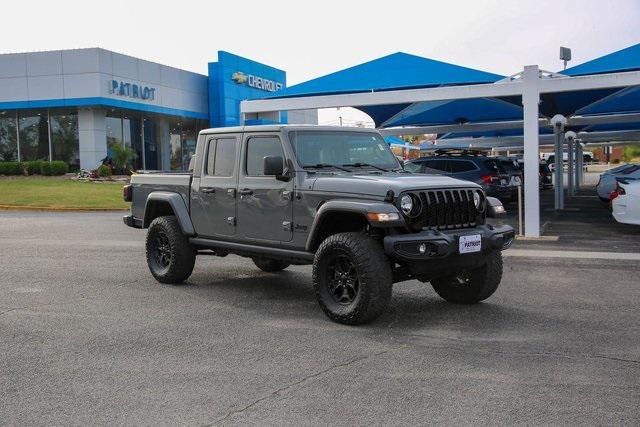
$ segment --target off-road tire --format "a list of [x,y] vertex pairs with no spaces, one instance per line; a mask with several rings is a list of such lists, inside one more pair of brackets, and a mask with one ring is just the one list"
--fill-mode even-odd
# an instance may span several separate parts
[[284,261],[268,258],[258,257],[254,257],[253,261],[256,266],[263,271],[268,272],[278,272],[283,270],[290,266],[290,264]]
[[[171,284],[179,284],[186,280],[191,274],[194,267],[196,256],[196,250],[189,242],[187,237],[183,233],[175,216],[163,216],[157,218],[152,221],[147,232],[146,243],[146,256],[149,269],[156,280],[162,283]],[[158,253],[164,253],[164,257]],[[162,251],[158,250],[161,245]]]
[[[501,251],[493,250],[486,254],[486,263],[482,266],[457,275],[438,278],[430,281],[437,294],[448,302],[462,304],[472,304],[477,303],[488,298],[497,290],[502,278],[503,264]],[[467,279],[465,283],[460,283],[459,277]]]
[[[379,242],[362,233],[354,232],[333,234],[322,242],[315,255],[313,266],[313,284],[318,303],[326,315],[335,322],[344,324],[355,325],[369,322],[380,316],[385,310],[389,303],[392,293],[392,272],[390,263]],[[329,275],[336,272],[331,273],[331,262],[335,261],[337,256],[350,262],[357,276],[357,293],[350,303],[337,302],[329,289],[330,280]]]

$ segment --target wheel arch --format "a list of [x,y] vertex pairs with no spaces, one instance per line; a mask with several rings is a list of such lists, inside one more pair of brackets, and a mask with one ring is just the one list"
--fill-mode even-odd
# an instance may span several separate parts
[[182,231],[186,236],[195,236],[195,231],[189,213],[188,209],[182,197],[177,193],[159,191],[150,193],[146,199],[143,222],[143,228],[148,228],[151,222],[156,218],[160,216],[175,215]]
[[376,202],[367,202],[343,200],[330,200],[320,205],[316,212],[306,244],[306,250],[311,252],[315,251],[323,240],[330,235],[342,232],[361,231],[368,226],[377,227],[386,227],[402,225],[405,222],[384,224],[370,221],[366,215],[371,212],[386,213],[398,213],[397,209],[392,205],[388,203]]

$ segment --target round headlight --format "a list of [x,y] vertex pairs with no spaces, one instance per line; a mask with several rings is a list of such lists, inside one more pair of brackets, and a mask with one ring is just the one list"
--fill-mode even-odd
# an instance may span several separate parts
[[481,208],[482,198],[482,194],[478,191],[474,191],[473,194],[473,199],[476,210],[477,209]]
[[413,198],[409,195],[408,194],[401,197],[400,205],[401,209],[405,215],[409,215],[411,212],[413,208]]

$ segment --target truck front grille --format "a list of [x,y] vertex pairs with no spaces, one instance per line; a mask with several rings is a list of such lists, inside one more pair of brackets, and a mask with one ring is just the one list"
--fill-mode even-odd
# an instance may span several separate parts
[[424,228],[433,229],[452,229],[473,227],[484,222],[484,214],[476,209],[473,199],[473,193],[476,189],[444,189],[440,190],[435,190],[413,191],[412,194],[421,200],[422,209],[417,217],[408,219],[413,229],[420,229]]

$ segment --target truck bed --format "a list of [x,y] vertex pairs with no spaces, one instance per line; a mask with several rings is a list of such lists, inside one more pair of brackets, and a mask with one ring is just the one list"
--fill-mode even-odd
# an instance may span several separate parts
[[143,218],[146,200],[149,194],[153,191],[164,191],[178,193],[184,200],[187,207],[190,207],[190,189],[193,176],[191,172],[170,172],[159,171],[155,172],[148,172],[131,175],[131,181],[133,193],[132,204],[132,215],[137,218]]

